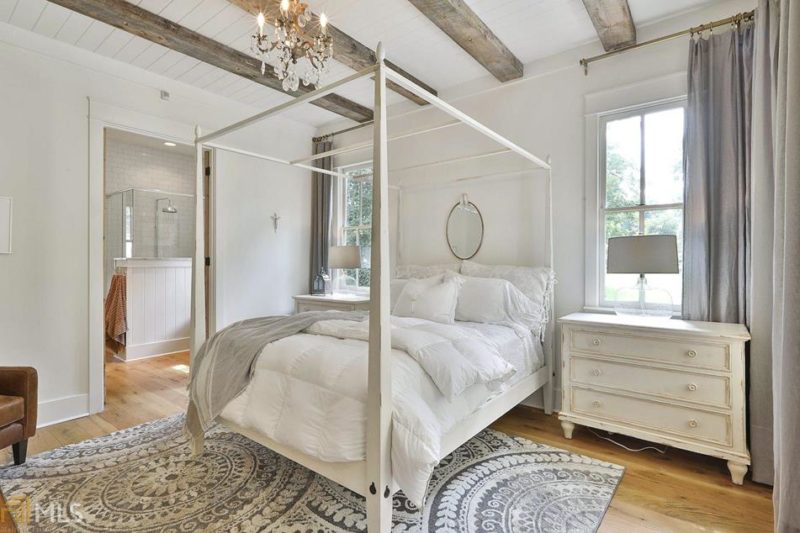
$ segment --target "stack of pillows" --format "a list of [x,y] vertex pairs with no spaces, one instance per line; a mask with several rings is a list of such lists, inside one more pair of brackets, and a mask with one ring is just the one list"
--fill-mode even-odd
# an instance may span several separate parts
[[442,323],[451,323],[455,321],[474,322],[504,325],[521,325],[541,338],[548,321],[551,296],[555,278],[552,269],[540,267],[490,266],[468,261],[460,263],[428,266],[409,265],[397,268],[394,279],[391,284],[391,297],[392,315],[419,318]]

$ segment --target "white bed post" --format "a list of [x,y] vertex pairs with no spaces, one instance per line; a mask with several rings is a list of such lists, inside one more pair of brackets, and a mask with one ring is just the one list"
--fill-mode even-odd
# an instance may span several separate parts
[[204,236],[204,179],[203,146],[199,141],[201,134],[200,126],[196,126],[195,131],[196,164],[195,219],[195,248],[192,269],[191,320],[190,345],[190,365],[200,347],[206,339],[205,320],[205,259]]
[[[553,372],[555,356],[555,286],[550,296],[550,305],[548,323],[545,332],[545,364],[548,369],[548,379],[543,388],[543,411],[548,415],[552,414],[554,402],[554,381]],[[554,269],[554,253],[552,199],[552,171],[549,167],[551,160],[549,154],[546,159],[548,165],[546,178],[547,182],[546,203],[546,223],[545,234],[547,267]]]
[[391,423],[392,411],[390,313],[390,262],[389,245],[387,137],[385,56],[382,43],[379,43],[376,53],[379,66],[375,73],[374,119],[371,269],[367,425],[367,488],[365,492],[367,500],[367,523],[369,533],[385,533],[391,529],[392,510],[391,479]]

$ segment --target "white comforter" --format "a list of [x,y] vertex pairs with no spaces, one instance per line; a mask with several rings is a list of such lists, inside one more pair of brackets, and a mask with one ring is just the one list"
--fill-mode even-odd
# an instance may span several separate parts
[[[318,322],[303,334],[291,336],[266,346],[257,360],[253,377],[246,390],[228,405],[221,415],[224,420],[261,433],[273,440],[325,461],[336,462],[361,461],[365,455],[368,344],[367,340],[368,324],[338,321]],[[440,443],[445,434],[517,375],[536,366],[529,357],[517,365],[504,358],[501,346],[476,328],[457,325],[444,325],[418,319],[392,317],[393,359],[392,373],[394,406],[392,440],[392,470],[395,481],[411,501],[421,505],[430,475],[440,456]]]

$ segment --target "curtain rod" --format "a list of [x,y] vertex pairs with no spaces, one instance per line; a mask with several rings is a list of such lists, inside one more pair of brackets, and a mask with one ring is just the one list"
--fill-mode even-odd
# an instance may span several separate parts
[[370,120],[365,122],[340,130],[312,138],[312,142],[316,143],[333,138],[336,135],[342,134],[359,129],[363,127],[369,126],[374,124],[374,120]]
[[677,38],[684,35],[694,35],[720,26],[729,25],[739,25],[743,22],[747,22],[753,19],[755,14],[755,10],[743,12],[730,17],[705,24],[646,41],[595,56],[581,59],[579,63],[584,69],[584,74],[588,76],[588,68],[590,63],[597,61],[628,51],[646,46],[663,42]]

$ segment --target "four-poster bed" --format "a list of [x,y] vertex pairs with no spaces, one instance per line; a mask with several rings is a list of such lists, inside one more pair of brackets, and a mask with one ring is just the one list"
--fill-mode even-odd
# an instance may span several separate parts
[[[365,497],[367,502],[367,525],[370,532],[387,531],[391,528],[392,494],[398,488],[392,477],[392,418],[393,414],[392,347],[390,309],[389,187],[388,142],[464,124],[501,146],[501,150],[439,162],[435,164],[489,157],[500,154],[515,154],[530,168],[546,170],[545,227],[545,267],[553,268],[550,165],[402,76],[385,65],[383,48],[380,44],[377,50],[377,64],[329,85],[209,134],[196,133],[198,199],[203,197],[202,152],[204,148],[213,148],[337,176],[338,172],[314,168],[310,163],[319,158],[373,147],[373,156],[370,319],[368,329],[368,356],[366,410],[366,460],[343,462],[327,462],[274,440],[257,431],[223,420],[232,429]],[[220,137],[321,97],[344,85],[369,76],[374,76],[374,109],[373,140],[292,161],[236,148],[217,142]],[[544,341],[544,360],[542,366],[486,401],[443,435],[437,458],[443,458],[537,390],[544,389],[544,407],[546,412],[552,412],[553,392],[553,306],[549,305]],[[445,124],[387,137],[386,86],[388,79],[420,97],[454,119]],[[204,283],[201,268],[193,269],[192,348],[193,357],[205,339]],[[202,265],[205,257],[202,234],[196,240],[195,265]],[[201,233],[204,226],[202,206],[198,203],[196,226]]]

